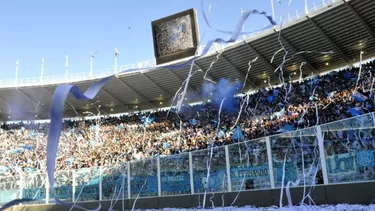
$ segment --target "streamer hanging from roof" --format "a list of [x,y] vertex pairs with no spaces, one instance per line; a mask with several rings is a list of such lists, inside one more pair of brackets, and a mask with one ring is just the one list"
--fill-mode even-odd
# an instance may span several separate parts
[[201,1],[201,6],[204,20],[207,26],[212,29],[216,31],[224,34],[228,34],[232,35],[236,33],[239,33],[239,35],[249,34],[264,30],[272,27],[277,24],[276,23],[273,19],[272,16],[266,15],[268,14],[264,11],[259,11],[255,9],[249,11],[245,11],[242,16],[246,16],[247,13],[247,15],[246,20],[248,16],[252,14],[257,15],[262,15],[266,17],[270,23],[269,25],[265,27],[255,31],[247,32],[242,32],[243,24],[241,26],[239,31],[229,31],[213,28],[215,27],[212,27],[208,20],[207,16],[203,8],[204,8],[203,6],[204,0]]

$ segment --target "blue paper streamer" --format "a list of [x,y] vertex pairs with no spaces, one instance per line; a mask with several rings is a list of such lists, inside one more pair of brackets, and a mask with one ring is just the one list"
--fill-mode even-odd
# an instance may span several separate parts
[[[244,12],[243,17],[248,12],[250,12],[250,14],[263,15],[267,18],[270,23],[271,24],[267,26],[258,30],[249,32],[241,32],[241,29],[239,32],[240,35],[249,34],[265,30],[274,26],[277,23],[273,20],[272,16],[268,16],[265,11],[259,11],[255,9],[253,10]],[[203,4],[204,0],[201,1],[201,6],[204,20],[207,26],[212,29],[218,32],[226,34],[233,34],[237,32],[235,31],[229,31],[217,29],[212,27],[209,22],[205,12],[203,8],[204,5]],[[241,28],[242,30],[242,27]]]
[[[101,209],[101,205],[100,201],[97,209],[90,210],[72,203],[67,203],[60,200],[55,196],[54,181],[54,171],[56,163],[56,157],[60,135],[61,135],[62,128],[63,110],[68,94],[71,93],[76,100],[89,100],[93,99],[104,85],[116,75],[135,71],[151,69],[153,68],[138,68],[124,71],[118,73],[102,79],[100,81],[93,84],[83,93],[81,91],[77,86],[67,84],[59,85],[53,94],[50,113],[51,115],[51,120],[48,137],[47,148],[47,173],[50,186],[51,195],[54,196],[56,203],[63,205],[77,208],[82,210],[91,211],[98,211]],[[271,24],[268,28],[277,24],[264,12],[260,12],[257,10],[250,10],[245,12],[238,22],[234,31],[232,32],[218,30],[219,32],[226,33],[230,33],[231,37],[227,40],[219,38],[209,41],[200,55],[194,57],[179,65],[174,65],[162,66],[162,68],[173,70],[185,67],[206,54],[214,43],[225,44],[235,42],[241,34],[241,30],[245,22],[251,14],[261,15],[265,15]],[[16,199],[2,206],[1,211],[20,203],[32,201],[32,199]],[[210,25],[203,11],[206,23],[209,27]]]

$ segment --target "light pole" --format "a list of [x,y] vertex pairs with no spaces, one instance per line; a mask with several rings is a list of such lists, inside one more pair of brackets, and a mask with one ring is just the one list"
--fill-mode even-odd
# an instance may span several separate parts
[[65,70],[65,82],[68,82],[68,55],[66,55]]
[[90,67],[90,72],[89,75],[91,79],[93,76],[93,67],[94,59],[96,52],[91,52]]
[[42,57],[41,68],[41,73],[40,82],[43,82],[44,70],[44,57]]
[[15,84],[17,87],[18,79],[19,65],[19,60],[16,61],[16,65],[15,80]]
[[[244,16],[245,10],[244,11],[241,7],[241,15]],[[245,31],[245,24],[243,24],[243,28],[242,29],[244,33]]]
[[275,20],[275,16],[274,5],[274,0],[271,0],[272,14],[272,19]]
[[115,60],[114,71],[115,75],[117,73],[117,69],[118,61],[119,52],[117,48],[115,48]]

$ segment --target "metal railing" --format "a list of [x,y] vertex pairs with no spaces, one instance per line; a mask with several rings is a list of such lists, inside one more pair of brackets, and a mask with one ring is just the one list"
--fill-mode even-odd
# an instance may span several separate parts
[[[55,190],[58,198],[67,201],[80,201],[107,200],[119,198],[136,198],[139,193],[141,197],[193,194],[208,192],[229,192],[250,189],[271,189],[280,187],[282,183],[296,186],[371,181],[375,180],[375,162],[374,158],[375,146],[375,121],[374,112],[365,115],[304,129],[239,143],[169,156],[162,156],[149,159],[130,162],[114,167],[107,166],[55,172]],[[4,203],[10,200],[23,197],[34,198],[36,203],[53,203],[54,196],[50,195],[48,182],[45,173],[29,173],[6,177],[0,177],[0,202]]]
[[[89,72],[76,73],[70,74],[66,77],[65,75],[48,76],[40,77],[24,78],[12,79],[4,79],[0,80],[0,88],[14,87],[33,86],[39,86],[44,85],[66,83],[70,83],[79,81],[92,80],[109,76],[115,74],[114,68],[111,68],[95,72],[91,76]],[[342,1],[336,0],[321,0],[321,3],[317,4],[314,3],[313,7],[308,9],[308,11],[304,11],[300,13],[297,10],[295,16],[288,15],[288,18],[283,20],[284,24],[293,22],[297,20],[301,17],[308,15],[306,13],[311,13],[326,7],[337,2],[339,3]],[[133,64],[124,65],[118,68],[117,72],[135,69],[146,68],[150,68],[157,67],[155,59]],[[215,53],[220,50],[229,46],[238,44],[238,43],[251,37],[261,35],[263,31],[260,31],[255,33],[245,35],[240,38],[243,38],[237,41],[238,42],[222,45],[215,45],[211,47],[208,53],[209,54]],[[204,45],[199,47],[199,53],[204,49]]]

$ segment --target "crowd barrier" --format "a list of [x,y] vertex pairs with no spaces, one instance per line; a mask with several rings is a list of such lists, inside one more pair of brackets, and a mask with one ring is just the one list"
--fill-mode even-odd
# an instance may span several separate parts
[[[122,198],[135,199],[139,194],[139,197],[171,196],[209,192],[223,193],[252,189],[258,190],[278,188],[282,185],[299,186],[319,184],[332,184],[371,181],[375,179],[375,128],[375,121],[374,112],[365,115],[291,132],[214,148],[175,155],[125,163],[121,166],[111,167],[102,167],[55,172],[55,189],[58,198],[67,201],[85,201],[108,200]],[[49,191],[46,174],[39,174],[35,173],[8,177],[0,177],[0,201],[4,203],[16,198],[27,197],[36,199],[33,203],[53,203],[53,197]]]

